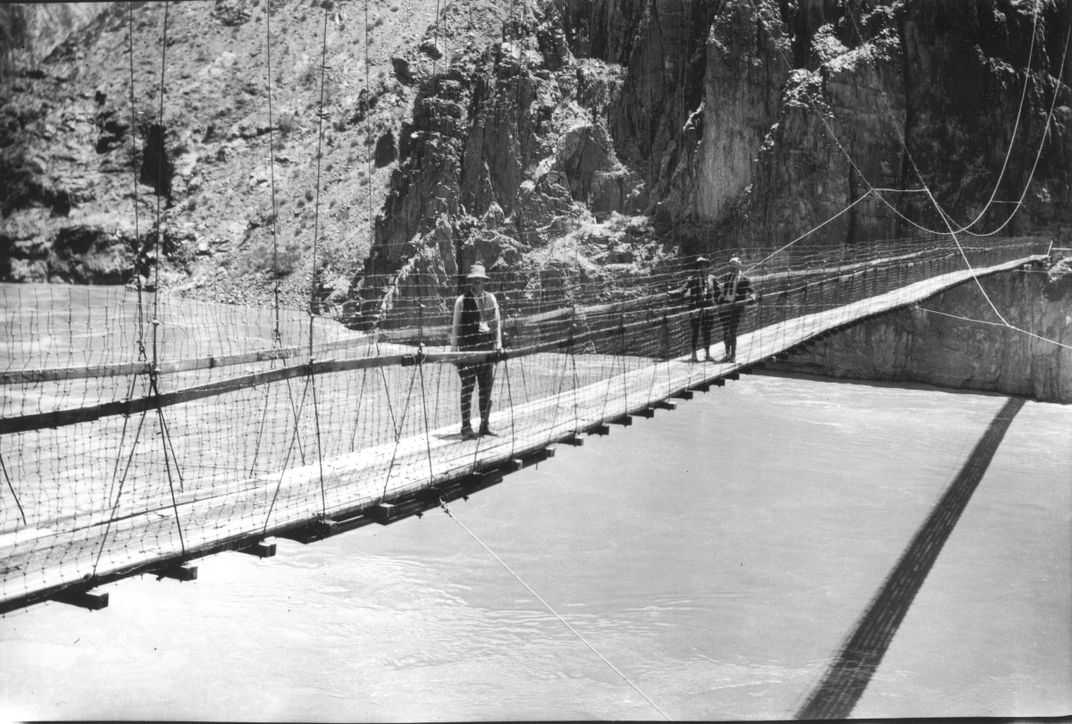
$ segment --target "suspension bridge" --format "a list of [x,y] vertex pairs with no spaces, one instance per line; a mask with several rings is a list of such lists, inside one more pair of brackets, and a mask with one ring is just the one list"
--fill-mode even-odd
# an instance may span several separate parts
[[[531,279],[497,284],[509,345],[503,352],[453,353],[445,344],[446,324],[430,311],[415,328],[402,304],[378,329],[359,333],[304,312],[245,310],[122,289],[5,285],[3,399],[0,439],[3,484],[0,493],[0,612],[54,599],[98,609],[108,597],[94,589],[111,581],[146,573],[183,579],[196,577],[195,559],[228,550],[271,556],[273,536],[311,542],[368,524],[387,524],[501,482],[508,473],[551,457],[556,444],[581,444],[585,434],[602,434],[717,386],[858,321],[916,303],[957,285],[1046,260],[1048,247],[1034,238],[973,245],[873,244],[850,252],[796,249],[797,258],[748,262],[759,302],[745,309],[734,362],[689,362],[689,311],[673,293],[690,273],[683,263],[621,282],[608,300],[608,286],[578,279],[534,290]],[[497,369],[491,425],[496,435],[467,440],[460,435],[458,361],[493,361]],[[418,295],[427,285],[411,277],[411,301],[424,310],[446,309],[448,300]],[[309,345],[282,346],[273,329],[295,338],[308,335]],[[721,358],[717,325],[711,352]]]

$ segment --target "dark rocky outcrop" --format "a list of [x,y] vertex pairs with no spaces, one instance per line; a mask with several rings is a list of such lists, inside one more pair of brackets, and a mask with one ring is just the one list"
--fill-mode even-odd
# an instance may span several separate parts
[[129,281],[134,264],[134,254],[125,241],[114,234],[109,234],[94,226],[69,226],[60,230],[53,242],[47,258],[47,281],[83,284],[121,284]]

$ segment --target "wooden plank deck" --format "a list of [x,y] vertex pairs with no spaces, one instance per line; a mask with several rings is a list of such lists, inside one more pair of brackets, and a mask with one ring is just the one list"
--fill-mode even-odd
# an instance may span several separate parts
[[[97,584],[226,549],[245,547],[271,535],[318,537],[308,529],[319,520],[328,522],[323,534],[330,533],[330,521],[348,520],[350,527],[372,521],[370,517],[356,518],[383,501],[401,501],[430,492],[423,505],[434,505],[440,488],[461,481],[480,482],[472,477],[491,470],[494,476],[511,470],[517,461],[581,433],[603,430],[606,422],[653,409],[659,402],[693,389],[702,389],[825,332],[921,300],[973,278],[971,270],[943,274],[863,300],[769,325],[739,337],[737,361],[730,363],[691,363],[684,357],[648,363],[578,387],[568,386],[556,394],[496,410],[490,421],[500,436],[461,440],[454,425],[440,426],[419,434],[271,474],[215,480],[206,488],[146,498],[130,494],[121,506],[49,522],[48,526],[26,526],[0,535],[0,612],[20,607],[64,591],[83,590]],[[564,355],[544,353],[501,363],[497,384],[519,364],[553,365]],[[1010,270],[1044,257],[1030,256],[975,271],[978,277]],[[574,363],[607,369],[617,359],[606,355],[576,355]],[[721,343],[711,349],[716,358],[721,357]]]

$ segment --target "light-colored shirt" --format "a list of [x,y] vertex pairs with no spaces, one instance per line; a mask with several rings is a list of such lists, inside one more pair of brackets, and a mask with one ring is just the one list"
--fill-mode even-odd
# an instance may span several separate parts
[[[479,331],[492,334],[494,341],[494,350],[502,349],[501,326],[498,303],[493,293],[485,291],[479,295],[473,294],[479,315]],[[452,351],[458,351],[458,347],[462,312],[464,303],[464,294],[457,298],[454,306],[453,321],[450,342]]]

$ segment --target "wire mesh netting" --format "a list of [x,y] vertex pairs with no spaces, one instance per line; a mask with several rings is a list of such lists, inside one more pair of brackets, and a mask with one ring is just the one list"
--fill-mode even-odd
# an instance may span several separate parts
[[[399,303],[383,305],[379,323],[363,332],[299,311],[257,309],[206,303],[120,288],[3,285],[2,372],[0,551],[4,562],[0,598],[5,609],[68,587],[107,580],[365,511],[378,504],[434,491],[446,483],[505,463],[757,362],[847,323],[916,301],[981,274],[1014,267],[1047,250],[1035,240],[981,244],[970,248],[916,239],[843,249],[797,247],[791,260],[756,249],[743,256],[744,267],[758,300],[719,304],[728,269],[723,262],[699,269],[691,259],[674,261],[649,272],[592,279],[585,270],[560,269],[540,279],[491,278],[490,289],[500,299],[504,352],[451,352],[447,338],[454,295],[416,277],[389,280]],[[461,433],[459,364],[492,364],[495,376],[488,422],[495,435],[465,439]],[[713,356],[722,357],[724,332],[733,309],[740,310],[735,362],[692,365],[687,359],[707,326]],[[686,292],[691,276],[713,282],[713,293],[698,302]]]

